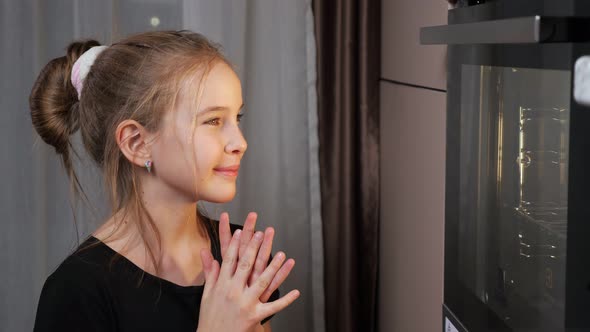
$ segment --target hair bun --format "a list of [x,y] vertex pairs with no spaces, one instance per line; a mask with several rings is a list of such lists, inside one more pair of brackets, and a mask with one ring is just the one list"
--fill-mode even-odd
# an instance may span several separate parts
[[53,59],[42,69],[33,86],[29,99],[30,111],[33,125],[40,136],[46,143],[52,145],[58,153],[63,155],[65,163],[69,163],[69,150],[69,137],[79,128],[78,100],[78,95],[70,80],[71,70],[74,63],[83,53],[92,47],[101,45],[95,40],[72,42],[67,48],[66,56]]

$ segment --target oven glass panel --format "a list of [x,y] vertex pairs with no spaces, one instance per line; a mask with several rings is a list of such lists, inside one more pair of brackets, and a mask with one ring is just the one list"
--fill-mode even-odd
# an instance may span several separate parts
[[567,228],[568,155],[570,88],[571,75],[569,71],[469,65],[463,65],[461,73],[460,182],[458,273],[461,282],[515,331],[529,331],[536,328],[562,328],[564,324],[565,275]]

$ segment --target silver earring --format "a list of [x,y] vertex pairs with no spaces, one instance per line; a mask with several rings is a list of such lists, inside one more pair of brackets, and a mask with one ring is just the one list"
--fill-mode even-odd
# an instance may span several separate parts
[[149,174],[150,172],[151,174],[152,162],[151,160],[146,160],[144,164]]

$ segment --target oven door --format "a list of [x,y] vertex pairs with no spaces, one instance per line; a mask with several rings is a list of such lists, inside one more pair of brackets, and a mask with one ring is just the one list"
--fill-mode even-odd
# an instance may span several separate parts
[[[585,56],[590,55],[590,43],[567,41],[567,36],[561,35],[559,40],[546,40],[550,22],[567,22],[567,18],[546,20],[538,16],[473,23],[460,26],[448,26],[438,32],[445,36],[448,44],[447,139],[445,223],[445,253],[443,326],[445,331],[585,331],[590,330],[590,224],[590,137],[590,109],[584,100],[590,98],[590,89],[584,91],[584,79],[590,80]],[[422,41],[439,38],[432,34],[424,33]]]

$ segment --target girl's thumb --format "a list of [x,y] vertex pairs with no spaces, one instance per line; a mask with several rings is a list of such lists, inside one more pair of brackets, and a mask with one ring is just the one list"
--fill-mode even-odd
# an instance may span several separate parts
[[209,249],[201,249],[200,253],[202,261],[203,271],[205,279],[205,283],[211,286],[214,284],[217,278],[218,270],[219,270],[218,265],[211,253]]
[[202,261],[202,265],[204,274],[206,279],[210,271],[212,263],[212,256],[209,251],[208,249],[201,249],[200,254]]

